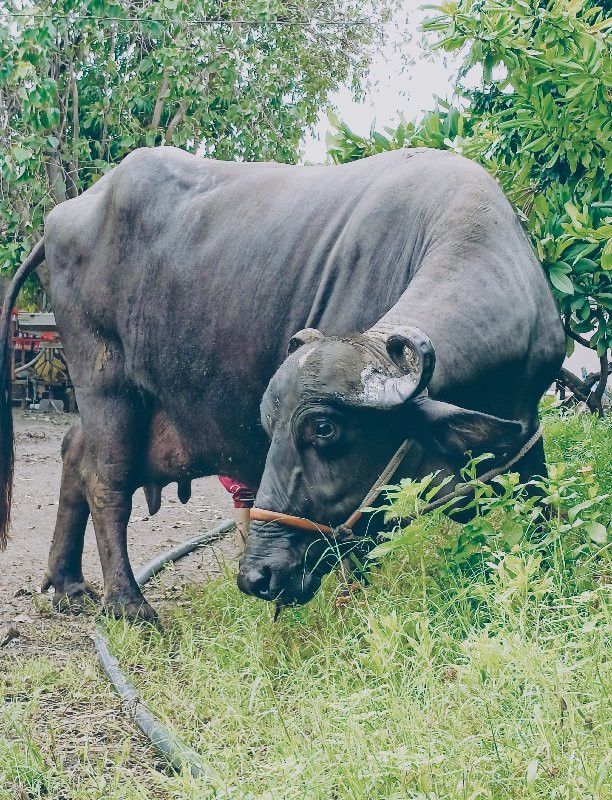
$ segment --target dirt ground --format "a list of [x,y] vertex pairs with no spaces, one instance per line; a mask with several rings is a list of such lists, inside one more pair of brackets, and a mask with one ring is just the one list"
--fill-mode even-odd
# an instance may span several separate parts
[[[29,635],[33,634],[32,626],[45,625],[45,620],[36,611],[39,589],[45,568],[57,511],[61,470],[60,446],[63,436],[76,419],[76,415],[15,411],[16,455],[12,534],[7,550],[0,553],[0,630],[11,624]],[[184,507],[176,497],[175,487],[171,485],[164,490],[162,507],[155,517],[149,517],[143,491],[136,493],[129,529],[129,550],[132,565],[135,571],[165,549],[212,527],[222,519],[231,517],[232,505],[228,495],[214,476],[194,482],[192,499]],[[217,571],[219,559],[232,559],[234,555],[233,543],[227,540],[187,558],[180,564],[179,571],[185,578],[198,578]],[[101,572],[91,520],[86,533],[84,560],[85,578],[101,589]]]
[[[16,461],[12,534],[7,550],[0,555],[0,704],[20,700],[22,691],[11,683],[12,668],[29,660],[41,658],[61,675],[68,664],[84,681],[81,693],[56,686],[37,693],[39,713],[29,723],[29,735],[36,741],[49,765],[56,760],[53,741],[61,742],[61,760],[76,784],[85,778],[82,753],[88,753],[89,775],[93,769],[97,780],[128,780],[147,791],[146,797],[164,797],[155,790],[151,769],[163,770],[165,765],[154,749],[121,709],[121,704],[95,659],[92,637],[96,614],[72,616],[55,612],[48,598],[39,589],[45,568],[57,510],[61,470],[60,441],[76,419],[76,415],[16,411],[14,415],[16,436]],[[150,518],[142,491],[136,494],[129,529],[129,552],[135,571],[167,548],[191,538],[233,515],[231,499],[215,477],[194,481],[192,499],[184,507],[176,497],[174,485],[166,488],[161,510]],[[236,550],[231,536],[190,555],[144,589],[148,599],[162,614],[176,595],[176,587],[188,580],[204,581],[219,572],[223,563],[236,564]],[[84,576],[101,590],[101,571],[91,522],[85,539]],[[15,797],[30,797],[19,782],[14,787]],[[50,739],[50,724],[55,732]]]

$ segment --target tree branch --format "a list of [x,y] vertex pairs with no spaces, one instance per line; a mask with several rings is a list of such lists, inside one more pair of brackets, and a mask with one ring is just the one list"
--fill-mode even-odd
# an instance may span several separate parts
[[[63,54],[70,58],[69,66],[63,71],[61,67],[59,52],[56,59],[57,82],[58,84],[58,96],[61,114],[61,119],[56,131],[58,139],[63,140],[68,124],[68,101],[71,89],[71,79],[74,69],[74,51],[71,47],[67,27],[63,35],[63,50]],[[65,90],[62,98],[59,94],[59,80],[62,74],[67,71],[70,78],[66,83]]]
[[[183,120],[188,106],[188,101],[183,97],[179,102],[179,106],[176,112],[167,127],[164,138],[164,143],[170,143],[174,133]],[[202,77],[202,85],[199,92],[200,97],[204,100],[209,91],[211,80],[211,75],[210,70],[206,68]],[[188,91],[190,91],[197,86],[197,79],[190,83]],[[212,56],[211,61],[217,58],[220,52],[218,49]]]
[[104,75],[103,96],[103,124],[102,131],[99,154],[100,158],[104,159],[104,154],[106,150],[108,131],[108,118],[110,107],[109,89],[110,73],[108,68],[108,64],[112,59],[114,63],[114,59],[117,34],[115,29],[113,29],[110,46],[109,54],[109,58],[107,62],[107,68]]
[[610,366],[607,359],[607,353],[606,353],[600,357],[600,372],[599,381],[596,389],[591,393],[590,398],[593,404],[593,409],[591,410],[597,411],[600,417],[604,417],[603,408],[603,395],[606,389]]
[[68,116],[67,110],[68,104],[68,99],[70,92],[71,85],[68,81],[63,97],[58,94],[58,98],[61,116],[59,125],[55,130],[58,139],[62,140],[66,132]]
[[163,73],[162,80],[157,96],[151,121],[150,128],[151,131],[156,131],[159,127],[163,111],[165,99],[168,95],[169,81],[169,70],[166,68]]
[[571,391],[576,400],[584,402],[588,399],[588,391],[585,392],[583,382],[581,379],[569,370],[564,367],[562,367],[557,378],[557,383],[562,385]]
[[[591,413],[597,413],[603,417],[603,395],[605,391],[608,377],[612,371],[612,362],[607,362],[607,355],[600,358],[601,371],[596,373],[589,373],[583,381],[566,368],[562,368],[557,378],[557,385],[566,388],[572,393],[574,401],[585,403]],[[597,389],[592,389],[597,383]]]
[[79,107],[79,100],[77,83],[74,68],[71,72],[72,114],[72,160],[69,164],[67,171],[67,175],[70,180],[68,187],[68,195],[72,198],[78,196],[78,166],[79,156],[78,149],[80,134]]
[[179,103],[179,107],[170,122],[165,132],[164,141],[166,144],[171,143],[172,137],[177,127],[179,126],[183,119],[186,111],[187,105],[186,101],[183,98]]
[[53,199],[58,204],[67,199],[66,188],[62,173],[62,168],[54,154],[49,160],[45,162],[45,171]]
[[589,341],[573,331],[566,325],[566,334],[575,341],[579,343],[585,347],[592,349],[590,345]]

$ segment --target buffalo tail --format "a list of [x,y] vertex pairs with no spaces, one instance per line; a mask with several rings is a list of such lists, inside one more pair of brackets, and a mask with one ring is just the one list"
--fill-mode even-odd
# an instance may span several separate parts
[[10,355],[11,346],[10,335],[11,314],[19,292],[26,279],[44,261],[45,255],[44,239],[40,239],[16,273],[10,285],[4,301],[0,327],[0,550],[5,549],[8,539],[10,520],[14,466],[14,443],[12,409],[11,362]]

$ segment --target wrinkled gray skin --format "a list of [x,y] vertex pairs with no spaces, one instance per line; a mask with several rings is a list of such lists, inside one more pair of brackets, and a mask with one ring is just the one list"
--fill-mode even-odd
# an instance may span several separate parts
[[[173,148],[139,149],[78,198],[63,203],[50,213],[44,233],[55,313],[78,397],[83,426],[66,437],[60,506],[47,574],[58,598],[79,601],[88,590],[81,571],[83,534],[88,514],[92,514],[104,575],[104,603],[117,613],[147,618],[153,614],[135,583],[126,551],[126,530],[134,490],[143,485],[154,513],[162,486],[178,480],[180,497],[187,500],[191,478],[224,473],[259,488],[256,505],[336,525],[355,509],[404,437],[418,442],[404,464],[402,473],[420,476],[436,468],[452,470],[464,461],[464,450],[512,453],[537,424],[537,404],[562,362],[565,338],[543,273],[509,205],[494,181],[478,166],[454,154],[424,149],[387,153],[343,166],[298,167],[203,160]],[[262,598],[305,603],[334,563],[325,541],[272,524],[255,523],[240,568],[239,587]],[[385,349],[385,335],[412,325],[429,336],[438,357],[428,396],[376,408],[377,381],[402,374]],[[301,345],[286,359],[289,338],[302,328],[316,328],[325,335]],[[519,466],[524,477],[544,472],[543,451],[539,446]],[[374,327],[384,336],[361,336]]]

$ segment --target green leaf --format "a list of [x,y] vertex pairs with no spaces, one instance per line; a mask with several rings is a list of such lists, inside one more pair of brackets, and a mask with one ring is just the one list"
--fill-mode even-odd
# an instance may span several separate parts
[[591,522],[584,526],[591,540],[595,543],[602,545],[606,544],[607,538],[607,531],[605,526],[599,522]]
[[586,509],[591,507],[595,504],[596,500],[590,499],[580,503],[573,507],[568,510],[568,518],[570,522],[574,522],[580,512]]
[[327,118],[332,126],[337,130],[341,130],[342,126],[342,122],[337,115],[332,109],[328,107],[326,111]]
[[566,99],[570,99],[575,97],[579,95],[582,91],[584,87],[588,82],[587,79],[578,85],[573,87],[566,92],[565,97]]
[[11,152],[13,156],[17,163],[22,164],[31,159],[34,153],[29,149],[24,147],[16,146],[12,148]]
[[574,294],[574,285],[568,276],[561,272],[551,271],[549,273],[549,277],[551,282],[556,289],[563,294],[572,295]]
[[501,532],[505,541],[508,546],[512,547],[520,542],[524,535],[524,527],[519,523],[508,520],[503,523],[501,527]]
[[574,263],[573,270],[574,272],[579,274],[589,272],[596,272],[599,268],[598,263],[591,259],[587,258],[580,258]]
[[549,214],[549,207],[548,203],[544,194],[538,194],[534,201],[534,208],[544,217]]
[[573,224],[576,226],[580,225],[580,213],[576,206],[569,202],[564,203],[564,207],[570,218]]
[[18,79],[24,78],[34,71],[33,65],[24,61],[18,63],[16,70],[16,75]]
[[537,153],[547,148],[548,146],[553,144],[549,135],[547,133],[542,135],[523,147],[520,152],[533,152]]

